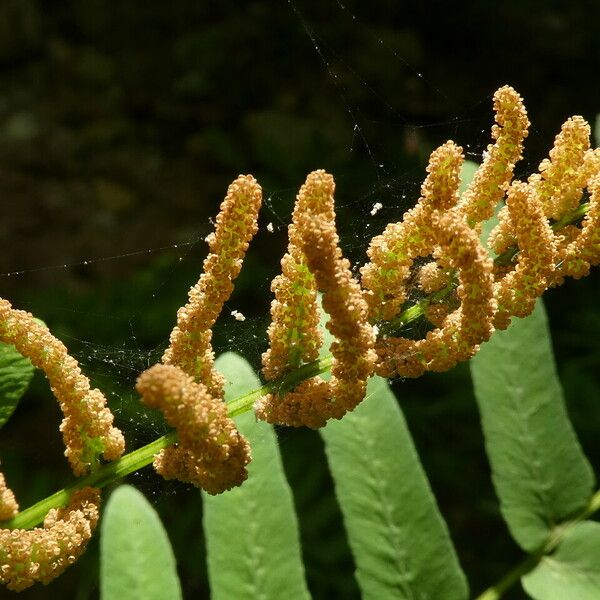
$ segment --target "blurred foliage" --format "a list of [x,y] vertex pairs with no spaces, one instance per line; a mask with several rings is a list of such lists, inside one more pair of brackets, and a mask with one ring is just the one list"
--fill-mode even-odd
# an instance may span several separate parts
[[[426,157],[433,147],[452,137],[477,161],[489,139],[492,91],[508,82],[524,95],[533,125],[519,176],[535,168],[565,118],[581,113],[592,122],[599,111],[600,3],[591,0],[484,3],[469,0],[456,4],[295,0],[290,3],[174,0],[168,4],[143,2],[4,0],[0,5],[0,294],[40,317],[67,343],[97,385],[106,390],[132,448],[165,430],[161,419],[140,409],[131,386],[137,374],[160,356],[179,306],[198,275],[210,222],[229,182],[240,172],[252,172],[264,186],[266,202],[257,236],[230,304],[250,318],[241,324],[225,316],[215,335],[216,350],[237,349],[256,367],[265,344],[271,277],[276,274],[295,191],[309,170],[320,167],[333,171],[338,185],[339,222],[346,254],[361,264],[368,239],[416,200]],[[463,365],[448,373],[393,384],[474,592],[505,573],[521,556],[501,520],[492,488],[467,368]],[[311,431],[279,430],[282,454],[297,504],[309,585],[316,599],[358,598],[351,559],[318,435]],[[549,292],[546,298],[567,405],[585,451],[597,470],[600,465],[600,313],[597,308],[600,273]],[[0,437],[1,464],[24,507],[70,481],[57,428],[60,414],[40,374]],[[186,597],[208,598],[199,494],[181,485],[163,482],[148,469],[129,480],[147,494],[161,515],[174,545]],[[47,589],[34,587],[20,598],[97,598],[97,549],[93,543],[82,561]],[[374,218],[368,215],[375,201],[384,207]],[[266,223],[274,222],[275,234],[265,233]]]

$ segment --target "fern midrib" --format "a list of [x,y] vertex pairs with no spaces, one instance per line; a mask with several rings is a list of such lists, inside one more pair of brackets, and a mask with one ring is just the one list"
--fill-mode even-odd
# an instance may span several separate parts
[[[257,537],[256,533],[260,528],[257,522],[253,517],[256,514],[257,506],[254,496],[250,493],[250,498],[244,505],[245,520],[249,525],[251,535],[247,539],[245,558],[245,563],[249,569],[252,589],[252,598],[260,599],[267,598],[266,594],[262,591],[266,587],[262,584],[266,579],[267,568],[259,569],[261,565],[259,546],[256,542]],[[244,519],[239,522],[243,523]]]
[[384,518],[386,536],[389,544],[392,548],[400,576],[398,583],[399,589],[410,600],[418,600],[410,583],[410,576],[412,572],[408,564],[408,556],[400,541],[388,533],[395,531],[403,534],[403,528],[396,524],[393,517],[393,512],[390,508],[387,499],[389,495],[389,488],[385,483],[386,477],[373,477],[371,473],[372,469],[378,462],[377,453],[372,451],[375,445],[375,438],[370,430],[367,436],[367,432],[370,424],[367,419],[358,416],[357,420],[363,421],[363,426],[357,428],[359,435],[372,458],[367,458],[367,452],[359,454],[362,463],[366,463],[368,468],[362,471],[369,474],[367,480],[374,491],[378,501],[376,505],[378,511]]
[[508,397],[515,414],[522,418],[517,419],[520,440],[525,440],[526,450],[521,456],[533,456],[533,460],[526,460],[525,463],[527,470],[538,483],[534,490],[534,494],[538,499],[538,506],[541,510],[540,513],[548,525],[551,530],[555,523],[552,515],[550,502],[547,491],[552,488],[552,479],[547,480],[546,475],[541,467],[540,455],[539,450],[540,444],[536,443],[536,436],[532,432],[534,428],[528,426],[531,420],[530,411],[524,409],[526,403],[519,401],[519,398],[523,398],[525,394],[520,386],[515,383],[514,379],[514,375],[512,371],[508,371],[506,375],[506,379],[510,384]]

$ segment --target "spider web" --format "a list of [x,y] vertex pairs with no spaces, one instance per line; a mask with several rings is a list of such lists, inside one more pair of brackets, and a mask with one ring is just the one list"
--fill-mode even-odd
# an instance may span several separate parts
[[[12,290],[40,278],[47,287],[17,305],[46,320],[75,356],[90,379],[107,394],[119,426],[133,448],[150,441],[168,430],[161,418],[141,406],[132,387],[139,373],[160,359],[175,321],[175,309],[186,302],[187,288],[196,282],[206,250],[204,239],[212,229],[211,219],[190,224],[188,239],[175,239],[168,243],[144,247],[134,246],[114,254],[66,256],[59,264],[46,264],[41,256],[37,263],[24,266],[16,263],[0,274],[0,285]],[[365,251],[370,239],[381,232],[387,223],[401,219],[402,213],[416,201],[423,178],[427,151],[451,138],[463,146],[466,158],[479,162],[490,139],[489,133],[493,118],[490,101],[493,91],[446,119],[419,122],[388,100],[378,81],[347,52],[350,41],[341,44],[301,1],[289,0],[289,28],[300,27],[304,34],[307,48],[326,76],[321,93],[335,96],[348,143],[342,151],[347,166],[336,172],[338,222],[344,254],[350,258],[356,273],[366,259]],[[215,352],[233,350],[246,357],[258,371],[261,351],[266,350],[270,280],[278,273],[278,259],[267,266],[254,263],[251,244],[246,264],[232,298],[226,304],[215,331]],[[363,21],[345,2],[332,0],[326,4],[331,17],[351,26],[351,31],[368,34],[377,44],[381,63],[386,65],[392,79],[418,81],[423,98],[447,99],[447,95],[427,72],[417,67],[398,48]],[[264,203],[255,244],[264,249],[274,247],[273,258],[282,254],[294,196],[301,181],[286,189],[264,186]],[[56,298],[53,285],[79,279],[93,279],[100,272],[105,278],[98,293],[106,299],[106,306],[92,300],[95,293],[88,290],[83,304],[70,300],[68,292]],[[414,166],[407,169],[388,139],[395,135],[412,155]],[[147,469],[135,476],[147,484],[150,496],[157,495],[156,482]],[[517,177],[523,177],[536,168],[539,158],[521,161]],[[120,299],[135,292],[136,308],[120,308]],[[357,182],[353,167],[361,162],[366,177]],[[117,344],[104,330],[121,332]],[[73,324],[80,320],[88,324],[82,333]],[[112,269],[132,277],[110,277]],[[36,199],[29,199],[28,208],[34,212]],[[213,214],[218,210],[218,199],[213,199]],[[287,434],[280,431],[280,438],[285,445]],[[174,491],[180,484],[165,484]],[[171,310],[156,310],[158,304]]]

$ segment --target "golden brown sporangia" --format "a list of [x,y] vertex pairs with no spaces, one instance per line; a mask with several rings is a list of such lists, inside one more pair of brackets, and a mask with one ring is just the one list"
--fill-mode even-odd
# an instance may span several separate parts
[[[443,371],[474,355],[495,329],[505,329],[513,316],[526,317],[545,290],[569,277],[580,278],[600,262],[600,150],[590,148],[590,128],[582,117],[574,116],[564,124],[548,157],[526,181],[513,180],[514,166],[521,157],[529,123],[521,97],[507,85],[494,93],[495,126],[482,162],[462,197],[459,189],[463,152],[452,140],[432,152],[418,203],[401,218],[371,240],[359,282],[353,275],[349,261],[342,256],[335,222],[333,177],[321,169],[310,173],[298,194],[290,226],[288,250],[281,262],[282,272],[273,281],[269,348],[262,356],[264,378],[271,384],[255,406],[256,415],[267,422],[317,428],[353,409],[363,398],[370,375],[417,377],[429,370]],[[244,482],[251,449],[228,415],[223,396],[223,378],[215,369],[211,342],[213,325],[230,296],[249,243],[256,232],[262,190],[251,175],[239,176],[230,186],[208,241],[210,250],[199,282],[190,289],[189,302],[181,308],[162,362],[141,374],[136,385],[146,405],[160,409],[177,432],[177,443],[156,455],[154,465],[160,475],[192,483],[214,495]],[[103,395],[91,386],[63,345],[37,320],[0,299],[0,341],[11,344],[45,373],[65,415],[61,428],[70,465],[77,476],[97,467],[101,456],[112,461],[123,452],[123,436],[114,426]],[[68,507],[48,513],[42,529],[0,529],[0,580],[13,590],[23,589],[36,581],[48,582],[75,560],[84,549],[98,518],[99,491],[87,488],[73,494]],[[317,376],[298,377],[298,369],[317,360],[323,341],[319,328],[319,292],[330,333],[331,377],[327,380]],[[11,519],[18,511],[17,501],[0,473],[0,519]],[[416,313],[432,326],[422,339],[402,335]],[[480,241],[483,227],[497,212],[497,222],[484,244]]]
[[241,175],[230,185],[217,217],[215,231],[207,238],[210,252],[204,263],[204,270],[197,284],[190,289],[188,303],[177,312],[177,324],[171,333],[170,344],[163,356],[163,365],[154,365],[138,378],[137,388],[146,404],[162,410],[168,422],[178,431],[178,443],[161,451],[155,458],[154,465],[157,472],[167,479],[176,479],[193,484],[212,494],[216,494],[241,484],[247,477],[246,465],[251,461],[250,446],[228,417],[223,397],[224,378],[214,368],[214,355],[211,344],[212,328],[233,290],[233,282],[240,272],[249,243],[258,230],[257,219],[262,200],[262,189],[251,175]]
[[204,263],[204,270],[197,284],[189,290],[189,303],[178,310],[177,323],[170,336],[170,344],[163,357],[163,363],[178,366],[198,382],[203,383],[215,398],[222,395],[224,381],[221,375],[213,369],[214,355],[211,344],[212,328],[224,305],[233,291],[233,282],[241,270],[242,262],[251,240],[257,231],[257,218],[262,199],[261,187],[251,175],[239,176],[229,187],[227,195],[220,207],[215,230],[207,239],[210,252]]
[[[113,416],[107,406],[105,396],[97,389],[92,389],[86,376],[82,373],[76,360],[68,354],[66,347],[40,322],[29,313],[15,309],[5,300],[0,298],[0,341],[12,345],[35,366],[44,372],[65,416],[60,427],[65,445],[65,454],[76,477],[87,474],[99,465],[101,456],[107,460],[117,460],[124,451],[124,439],[120,430],[113,426]],[[97,524],[101,490],[89,487],[73,493],[67,508],[49,511],[42,528],[26,529],[0,529],[0,581],[13,591],[21,591],[36,582],[48,583],[60,574],[82,554]],[[0,520],[8,520],[18,514],[18,505],[14,493],[7,486],[4,475],[0,473]]]
[[138,379],[136,388],[147,406],[160,409],[164,414],[167,422],[178,431],[179,444],[161,450],[154,458],[155,470],[166,479],[176,479],[193,484],[211,494],[217,494],[241,484],[247,477],[246,465],[251,461],[250,446],[246,440],[238,431],[232,419],[228,418],[226,404],[220,399],[211,398],[205,385],[196,382],[179,368],[171,365],[156,365],[145,371]]
[[[302,352],[301,357],[316,357],[321,340],[316,332],[319,318],[316,296],[317,289],[323,292],[323,308],[330,318],[326,327],[335,338],[330,347],[333,357],[330,381],[315,377],[301,383],[296,389],[281,396],[275,392],[266,395],[258,401],[255,408],[257,416],[270,422],[299,426],[320,427],[330,418],[341,418],[348,410],[352,410],[364,397],[368,378],[372,372],[375,358],[373,329],[367,321],[368,311],[358,283],[352,276],[349,262],[342,257],[335,225],[334,200],[334,184],[332,176],[320,170],[309,174],[298,195],[292,223],[289,228],[290,240],[288,252],[282,261],[284,274],[276,278],[273,286],[276,296],[271,309],[273,322],[269,330],[271,347],[263,356],[264,375],[282,374],[298,365],[296,347]],[[289,294],[291,288],[298,297],[307,299],[301,312],[294,312]],[[294,268],[289,268],[291,257],[295,257]]]
[[107,407],[104,395],[97,389],[91,389],[89,380],[81,371],[76,360],[68,354],[67,348],[48,329],[44,324],[37,320],[28,312],[14,309],[8,301],[0,298],[0,342],[14,345],[20,354],[30,359],[33,365],[44,372],[63,413],[64,418],[60,427],[65,445],[65,454],[75,475],[79,476],[88,473],[98,462],[101,454],[106,460],[113,460],[122,455],[124,448],[124,439],[120,431],[113,426],[113,416]]
[[47,584],[64,572],[66,568],[73,564],[84,551],[96,527],[99,517],[100,489],[88,487],[73,493],[67,507],[50,510],[44,520],[43,526],[29,530],[17,529],[0,529],[0,581],[13,591],[22,591],[37,582]]

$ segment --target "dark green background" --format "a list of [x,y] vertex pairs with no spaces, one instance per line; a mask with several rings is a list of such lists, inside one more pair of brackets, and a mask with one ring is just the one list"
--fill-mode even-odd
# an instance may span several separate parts
[[[216,350],[237,349],[256,365],[265,346],[271,279],[277,272],[294,195],[309,170],[323,167],[336,176],[339,226],[346,255],[362,265],[368,240],[415,202],[429,151],[450,138],[463,145],[470,159],[479,160],[492,124],[491,96],[496,88],[508,82],[523,94],[533,123],[519,177],[534,171],[566,117],[578,113],[593,121],[600,110],[600,2],[420,2],[254,1],[65,1],[3,0],[0,11],[0,295],[40,316],[67,344],[94,382],[107,392],[131,448],[154,438],[165,426],[141,410],[131,388],[137,374],[159,358],[187,289],[197,278],[206,249],[203,241],[229,182],[239,173],[253,172],[263,186],[266,203],[260,230],[215,337]],[[394,384],[474,592],[482,590],[521,558],[501,521],[491,485],[467,369],[464,365],[448,373]],[[316,599],[358,598],[352,564],[317,433],[280,430],[281,447],[298,508],[309,585]],[[600,467],[600,352],[599,271],[548,293],[547,300],[557,356],[570,412],[589,458]],[[24,507],[70,481],[57,428],[60,417],[42,376],[37,376],[29,394],[0,436],[1,464]],[[207,598],[199,495],[185,486],[161,481],[148,469],[131,479],[154,502],[167,527],[177,555],[186,598]],[[93,598],[97,596],[97,550],[94,542],[82,561],[48,588],[35,587],[21,598]],[[249,319],[240,324],[228,316],[231,309],[241,310]],[[376,201],[384,207],[375,218],[368,214]],[[268,221],[275,225],[275,234],[265,232]]]

